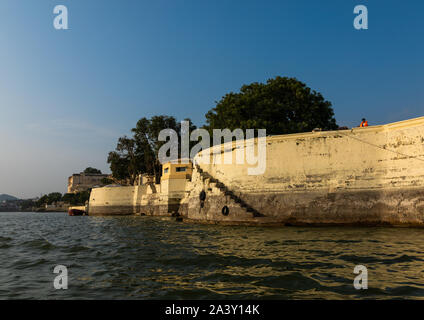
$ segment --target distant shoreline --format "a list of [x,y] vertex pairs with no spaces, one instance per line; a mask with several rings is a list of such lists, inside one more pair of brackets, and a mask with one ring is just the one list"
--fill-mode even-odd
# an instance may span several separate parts
[[54,212],[67,212],[68,210],[67,208],[57,209],[45,209],[41,208],[33,210],[34,209],[24,210],[17,210],[12,208],[8,209],[3,209],[3,207],[0,211],[0,215],[2,213],[6,213],[25,212],[36,212],[34,213],[41,212],[51,213]]

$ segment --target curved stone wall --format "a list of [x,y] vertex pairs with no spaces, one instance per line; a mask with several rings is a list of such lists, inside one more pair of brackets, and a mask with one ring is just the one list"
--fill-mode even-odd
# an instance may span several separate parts
[[129,215],[137,213],[139,209],[137,204],[140,204],[141,198],[146,192],[146,186],[125,186],[121,187],[109,187],[95,188],[91,191],[88,210],[90,215]]
[[[197,155],[195,159],[201,169],[219,182],[262,215],[262,217],[253,217],[241,209],[206,180],[202,180],[194,171],[193,178],[193,187],[185,214],[188,219],[213,222],[241,223],[322,224],[407,225],[423,225],[424,205],[423,185],[424,181],[424,117],[385,125],[347,130],[274,136],[266,138],[266,169],[263,175],[248,175],[248,168],[253,166],[245,164],[235,164],[237,145],[233,143],[214,147],[210,149],[220,154],[214,157],[221,157],[227,152],[231,153],[233,164],[201,164],[205,151]],[[200,207],[198,196],[202,190],[207,192],[207,201]],[[224,205],[230,206],[230,215],[224,216],[221,212]]]

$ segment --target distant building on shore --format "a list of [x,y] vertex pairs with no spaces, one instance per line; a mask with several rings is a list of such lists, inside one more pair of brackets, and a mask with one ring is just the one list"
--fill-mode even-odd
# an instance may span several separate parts
[[109,177],[109,175],[108,174],[86,173],[82,172],[78,174],[74,174],[68,178],[68,188],[67,192],[70,193],[75,193],[85,191],[95,186],[102,185],[102,180]]

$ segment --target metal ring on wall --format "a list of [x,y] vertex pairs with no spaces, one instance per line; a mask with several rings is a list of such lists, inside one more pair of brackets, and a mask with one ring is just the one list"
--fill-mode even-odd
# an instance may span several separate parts
[[224,216],[228,216],[229,212],[229,210],[228,206],[224,206],[222,209],[222,213]]

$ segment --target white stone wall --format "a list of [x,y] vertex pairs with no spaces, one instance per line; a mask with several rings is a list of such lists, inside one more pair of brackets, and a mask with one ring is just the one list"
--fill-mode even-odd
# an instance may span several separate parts
[[90,207],[104,207],[108,206],[113,207],[117,207],[121,206],[123,207],[134,206],[141,201],[142,196],[146,194],[147,190],[146,184],[141,186],[133,186],[111,187],[95,188],[91,191],[89,203]]
[[[247,170],[251,165],[200,164],[201,168],[227,185],[230,189],[245,192],[271,192],[317,190],[323,190],[331,192],[339,190],[363,190],[379,188],[415,187],[424,185],[424,117],[386,125],[348,130],[297,134],[267,137],[267,149],[266,170],[264,174],[256,176],[248,174]],[[226,147],[231,151],[235,163],[235,149]]]

